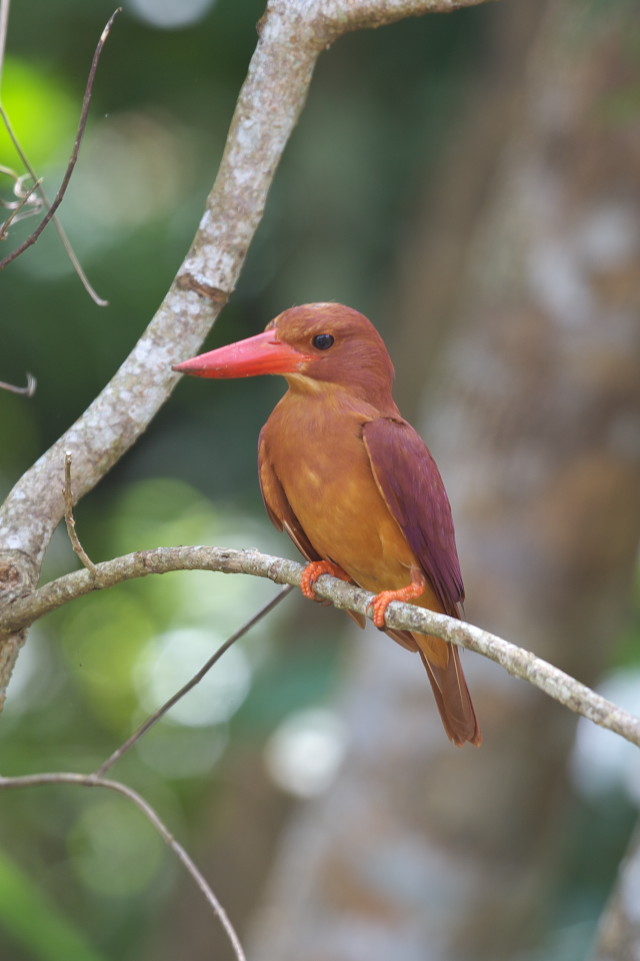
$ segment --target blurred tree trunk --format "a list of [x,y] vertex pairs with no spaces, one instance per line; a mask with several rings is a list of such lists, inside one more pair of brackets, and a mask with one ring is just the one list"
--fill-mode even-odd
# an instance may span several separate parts
[[636,831],[628,853],[620,868],[619,877],[613,895],[601,922],[598,940],[592,961],[635,961],[640,955],[640,920],[638,890],[638,879],[640,875],[640,826]]
[[[635,4],[565,0],[549,4],[536,31],[532,4],[516,3],[495,9],[504,26],[495,56],[501,64],[477,97],[475,119],[452,148],[453,161],[410,240],[405,274],[394,312],[408,337],[395,353],[399,371],[429,369],[431,392],[422,431],[440,463],[453,504],[467,589],[467,618],[535,651],[590,684],[609,660],[626,614],[640,527],[640,446],[637,429],[640,406],[640,237],[637,214],[640,197],[640,142],[631,93],[639,81]],[[538,692],[477,658],[463,657],[486,740],[481,750],[451,748],[440,728],[419,663],[374,632],[362,640],[342,700],[351,743],[342,771],[326,795],[301,810],[287,831],[253,934],[253,961],[495,961],[517,957],[539,938],[567,812],[566,762],[575,729],[574,717]],[[434,363],[436,334],[444,346]],[[403,389],[406,410],[412,391]]]

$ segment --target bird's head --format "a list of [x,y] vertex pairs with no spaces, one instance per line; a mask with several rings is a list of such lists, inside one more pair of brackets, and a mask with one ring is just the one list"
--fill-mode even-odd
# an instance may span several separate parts
[[394,373],[393,366],[383,340],[373,325],[364,315],[353,309],[337,303],[318,303],[299,306],[285,311],[270,322],[263,333],[203,354],[174,366],[176,371],[206,378],[233,378],[269,374],[283,374],[293,389],[313,390],[332,384],[356,394],[376,406],[387,406],[391,402],[391,389]]

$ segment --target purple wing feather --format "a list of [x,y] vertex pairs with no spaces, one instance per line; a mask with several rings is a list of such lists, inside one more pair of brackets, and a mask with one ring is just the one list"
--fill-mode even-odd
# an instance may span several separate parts
[[458,617],[458,606],[464,599],[464,587],[456,548],[453,522],[450,505],[441,476],[434,460],[424,441],[406,421],[390,417],[377,419],[364,425],[363,436],[376,482],[392,513],[401,528],[442,605],[446,613]]

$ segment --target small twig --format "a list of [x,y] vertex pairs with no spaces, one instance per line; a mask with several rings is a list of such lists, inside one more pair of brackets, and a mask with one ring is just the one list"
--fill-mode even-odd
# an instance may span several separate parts
[[140,810],[161,836],[166,844],[178,857],[205,897],[220,921],[232,945],[238,961],[246,961],[246,957],[237,934],[226,913],[210,886],[196,865],[184,848],[175,838],[152,806],[138,792],[121,782],[103,778],[93,774],[87,775],[71,772],[54,772],[15,777],[0,777],[0,790],[8,790],[36,786],[59,784],[70,784],[88,787],[102,787],[116,792],[127,798]]
[[131,749],[150,728],[158,721],[184,696],[199,683],[226,651],[264,617],[294,589],[292,585],[287,585],[272,599],[223,643],[196,674],[155,712],[147,718],[143,724],[122,744],[111,755],[96,771],[96,776],[102,776]]
[[[94,53],[84,94],[81,115],[72,154],[59,189],[53,201],[51,203],[40,185],[37,190],[49,209],[38,226],[26,240],[0,262],[0,271],[37,241],[44,229],[53,218],[65,194],[76,164],[86,127],[97,69],[102,52],[115,18],[121,10],[120,6],[114,11],[102,33]],[[76,258],[62,229],[61,225],[57,223],[56,226],[67,251],[83,283],[95,302],[102,306],[108,303],[97,295],[89,283]],[[38,180],[18,142],[4,108],[0,105],[0,114],[15,147],[34,181]]]
[[28,397],[34,396],[37,386],[37,379],[27,371],[27,385],[24,387],[20,387],[4,382],[0,381],[0,389]]
[[0,241],[6,240],[8,236],[10,227],[21,220],[37,215],[41,212],[43,204],[39,196],[33,197],[34,193],[37,193],[42,183],[42,178],[35,181],[26,192],[22,183],[27,175],[20,177],[13,171],[0,165],[0,172],[14,177],[14,186],[13,191],[16,201],[4,201],[0,199],[0,206],[11,211],[9,215],[0,227]]
[[71,453],[66,452],[65,457],[65,484],[63,490],[65,506],[65,519],[68,535],[74,551],[85,567],[95,578],[97,574],[97,568],[84,549],[77,534],[73,509],[74,504],[71,483],[71,469],[72,457]]

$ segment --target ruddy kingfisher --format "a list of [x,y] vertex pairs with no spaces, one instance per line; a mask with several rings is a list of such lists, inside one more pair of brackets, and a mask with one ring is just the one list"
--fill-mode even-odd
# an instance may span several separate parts
[[400,413],[392,397],[393,365],[383,340],[372,323],[360,312],[338,303],[314,303],[288,309],[271,321],[263,333],[203,354],[174,366],[176,371],[206,378],[233,378],[267,374],[283,374],[289,386],[260,433],[258,458],[260,483],[267,512],[277,529],[286,531],[308,562],[300,585],[305,596],[315,598],[314,583],[325,573],[353,582],[374,594],[373,622],[406,648],[419,654],[428,674],[446,733],[455,744],[481,744],[481,734],[456,647],[435,636],[385,628],[386,609],[393,600],[410,601],[422,607],[456,617],[465,597],[450,505],[440,473],[424,441]]

